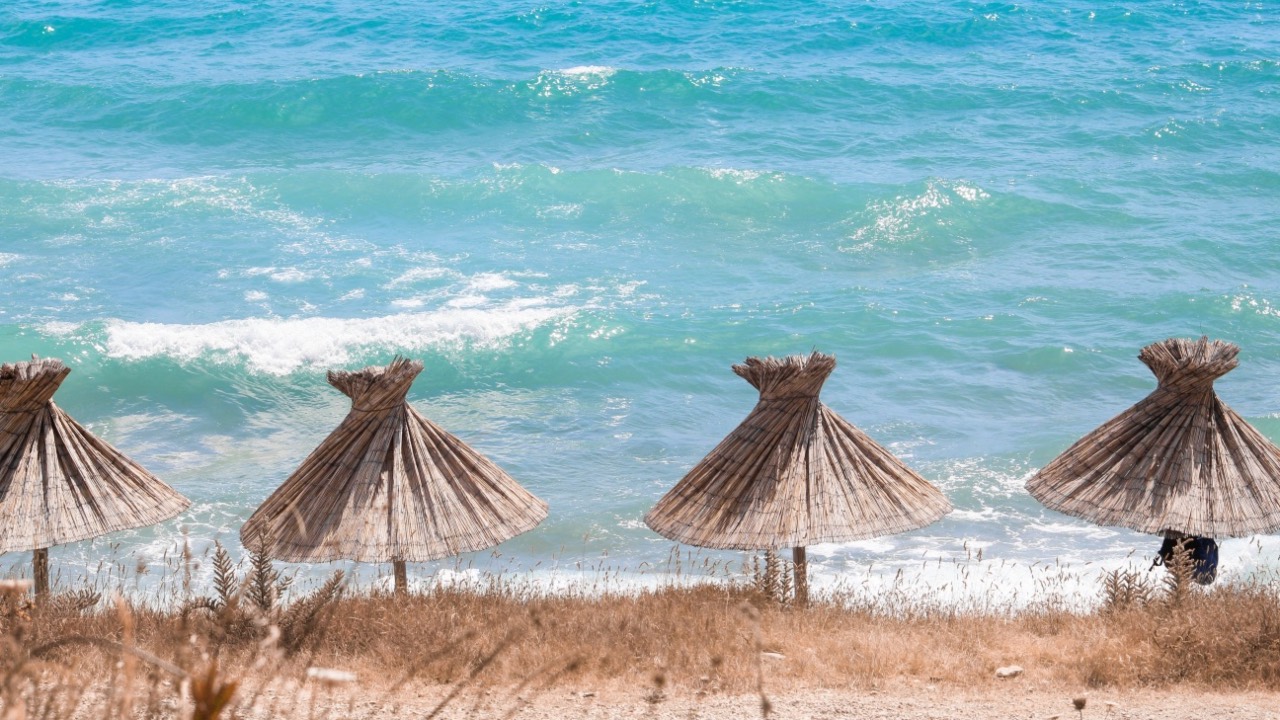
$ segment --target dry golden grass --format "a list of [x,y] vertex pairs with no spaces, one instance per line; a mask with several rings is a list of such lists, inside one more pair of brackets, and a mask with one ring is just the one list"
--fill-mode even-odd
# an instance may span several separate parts
[[[1068,689],[1168,687],[1245,690],[1274,688],[1280,679],[1280,596],[1275,585],[1259,582],[1198,589],[1155,587],[1147,574],[1113,574],[1105,584],[1099,609],[1078,613],[1050,605],[1012,611],[953,610],[884,597],[880,603],[834,594],[801,609],[773,599],[746,582],[707,583],[626,593],[553,594],[529,584],[491,579],[476,585],[401,596],[377,591],[340,591],[340,578],[313,592],[262,608],[246,589],[171,609],[103,600],[84,608],[94,597],[64,593],[41,607],[12,592],[0,604],[0,702],[10,707],[56,689],[85,717],[120,715],[125,702],[160,716],[186,702],[206,708],[193,717],[233,716],[270,694],[279,714],[312,715],[316,689],[344,680],[317,668],[353,672],[367,693],[392,698],[406,685],[445,687],[444,701],[457,703],[485,688],[515,688],[525,696],[557,688],[580,692],[622,687],[646,690],[656,704],[668,693],[768,693],[781,688],[867,689],[907,681],[969,689],[1014,681]],[[1014,663],[1026,669],[1018,681],[996,680],[994,668]],[[270,681],[302,689],[288,702],[267,687]],[[70,717],[61,705],[40,707],[29,716]],[[115,690],[85,701],[104,680]]]

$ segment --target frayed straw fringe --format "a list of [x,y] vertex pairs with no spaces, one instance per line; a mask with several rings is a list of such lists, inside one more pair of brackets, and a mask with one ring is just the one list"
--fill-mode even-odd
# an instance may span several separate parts
[[1159,533],[1169,530],[1205,537],[1238,537],[1280,530],[1280,450],[1218,398],[1212,382],[1237,366],[1238,345],[1205,339],[1167,339],[1144,348],[1138,357],[1157,375],[1158,387],[1149,396],[1076,442],[1026,483],[1027,490],[1047,507],[1103,525],[1127,527],[1144,533]]
[[0,552],[33,550],[96,537],[110,532],[155,524],[181,513],[191,502],[104,441],[90,434],[52,401],[52,397],[71,370],[59,360],[34,358],[30,361],[0,365],[0,519]]
[[760,401],[743,422],[669,491],[645,517],[646,525],[665,537],[696,546],[751,550],[806,546],[818,543],[856,540],[904,532],[928,525],[953,509],[941,491],[819,401],[819,391],[836,364],[834,357],[815,352],[808,356],[750,358],[732,369],[760,391]]
[[243,544],[277,559],[295,562],[318,562],[346,559],[370,563],[426,561],[491,547],[537,526],[547,515],[547,506],[489,460],[426,419],[408,404],[406,397],[413,380],[423,369],[422,363],[397,357],[390,365],[351,372],[330,371],[328,381],[352,399],[352,409],[344,420],[252,515],[240,530]]

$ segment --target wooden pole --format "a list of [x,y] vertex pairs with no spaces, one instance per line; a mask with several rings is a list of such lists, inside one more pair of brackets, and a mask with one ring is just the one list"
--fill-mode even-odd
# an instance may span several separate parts
[[795,594],[796,605],[803,607],[809,604],[809,593],[806,551],[805,547],[794,547],[793,552],[793,559]]
[[38,599],[43,598],[49,594],[49,559],[47,547],[33,550],[33,577],[36,596]]
[[393,561],[395,587],[395,594],[402,595],[407,593],[407,571],[406,562],[402,560]]

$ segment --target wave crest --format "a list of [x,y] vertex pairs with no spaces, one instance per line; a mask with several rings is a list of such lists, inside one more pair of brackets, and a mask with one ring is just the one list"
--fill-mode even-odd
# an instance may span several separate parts
[[[143,323],[114,320],[106,322],[100,349],[106,356],[131,362],[163,356],[182,362],[205,360],[220,363],[243,363],[250,371],[283,376],[303,368],[327,368],[349,364],[370,351],[418,351],[462,346],[496,348],[520,333],[572,316],[574,308],[533,305],[528,301],[517,301],[493,308],[453,308],[433,312],[400,314],[369,318],[244,318],[204,324]],[[52,322],[41,329],[50,335],[66,336],[83,333],[83,326]]]

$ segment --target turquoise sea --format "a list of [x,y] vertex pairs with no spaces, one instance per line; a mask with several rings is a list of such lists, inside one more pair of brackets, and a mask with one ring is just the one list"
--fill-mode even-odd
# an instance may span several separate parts
[[[564,2],[11,0],[0,6],[0,361],[59,356],[75,369],[56,397],[68,412],[193,499],[191,511],[164,525],[54,549],[55,568],[93,573],[105,553],[132,567],[172,558],[186,528],[198,556],[217,537],[238,551],[237,527],[343,417],[349,401],[324,382],[326,368],[356,368],[406,354],[427,364],[409,396],[419,410],[493,459],[552,507],[539,529],[461,563],[573,580],[578,572],[654,578],[671,569],[672,545],[643,526],[641,515],[749,412],[757,394],[728,368],[748,356],[825,351],[839,358],[823,400],[944,489],[958,509],[940,523],[906,535],[810,549],[820,583],[901,570],[944,581],[979,550],[1002,584],[1026,584],[1037,567],[1103,568],[1152,553],[1155,538],[1095,526],[1044,509],[1021,489],[1028,474],[1155,387],[1137,350],[1164,337],[1209,335],[1241,344],[1240,367],[1216,383],[1222,398],[1272,439],[1280,440],[1280,13],[1273,2],[770,2],[703,0]],[[1223,545],[1225,574],[1280,565],[1278,538],[1248,538]],[[0,557],[0,572],[20,572],[27,554]],[[456,565],[451,561],[412,568],[418,578]]]

